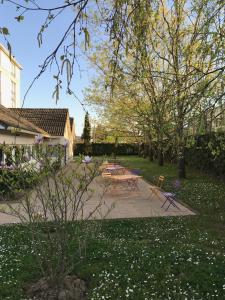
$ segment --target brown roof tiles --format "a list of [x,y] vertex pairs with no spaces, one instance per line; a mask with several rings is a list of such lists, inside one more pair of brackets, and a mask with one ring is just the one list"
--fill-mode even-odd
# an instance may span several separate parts
[[64,136],[64,132],[67,119],[68,115],[69,114],[68,109],[63,109],[43,108],[13,108],[12,111],[15,112],[30,122],[41,128],[48,133],[53,136]]
[[36,133],[39,133],[46,136],[49,136],[48,133],[34,124],[25,119],[20,115],[19,116],[16,112],[1,105],[0,106],[0,121],[1,121],[7,125],[10,126],[20,129],[21,129],[29,131]]

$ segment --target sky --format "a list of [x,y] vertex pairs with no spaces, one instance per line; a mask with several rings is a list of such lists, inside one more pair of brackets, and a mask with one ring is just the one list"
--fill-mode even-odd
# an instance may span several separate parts
[[[53,26],[48,28],[43,38],[43,44],[41,48],[38,47],[37,34],[45,18],[43,13],[31,12],[25,15],[24,21],[20,22],[16,21],[15,18],[19,14],[13,5],[6,2],[4,4],[0,4],[0,27],[7,27],[10,33],[9,40],[11,44],[13,54],[18,62],[22,65],[23,69],[21,72],[21,106],[22,104],[24,95],[26,92],[32,80],[39,72],[39,66],[48,55],[55,47],[62,36],[64,28],[71,22],[72,10],[69,10],[58,18],[57,22]],[[55,84],[55,80],[53,79],[54,71],[47,70],[43,76],[37,81],[28,94],[23,107],[44,108],[69,108],[70,116],[75,118],[75,125],[76,135],[81,135],[83,130],[84,118],[85,112],[83,109],[81,104],[71,96],[65,93],[65,90],[60,93],[60,99],[57,104],[55,100],[52,96]],[[80,55],[79,60],[80,70],[75,70],[75,77],[72,83],[73,90],[78,98],[83,102],[83,95],[82,90],[89,84],[91,76],[93,78],[93,71],[86,59]],[[46,1],[41,0],[38,2],[44,4],[41,6],[51,5],[53,0]],[[0,34],[0,42],[6,47],[6,43]],[[62,2],[62,0],[54,0],[54,5],[58,2]]]

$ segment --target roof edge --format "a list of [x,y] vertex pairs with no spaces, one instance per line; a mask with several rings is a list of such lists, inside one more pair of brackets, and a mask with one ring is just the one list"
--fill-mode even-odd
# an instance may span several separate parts
[[31,122],[24,118],[20,116],[20,115],[13,111],[9,108],[7,108],[2,105],[0,105],[0,109],[3,109],[5,111],[6,115],[7,113],[13,118],[17,121],[18,121],[18,127],[20,123],[21,120],[21,124],[24,123],[24,124],[29,126],[35,130],[39,133],[40,133],[46,136],[46,137],[50,137],[49,133],[48,133]]

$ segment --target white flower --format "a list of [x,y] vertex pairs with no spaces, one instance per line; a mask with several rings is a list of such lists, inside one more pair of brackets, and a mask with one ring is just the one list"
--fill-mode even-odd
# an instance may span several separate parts
[[86,156],[85,156],[83,160],[82,161],[82,162],[87,164],[91,162],[92,161],[92,157]]

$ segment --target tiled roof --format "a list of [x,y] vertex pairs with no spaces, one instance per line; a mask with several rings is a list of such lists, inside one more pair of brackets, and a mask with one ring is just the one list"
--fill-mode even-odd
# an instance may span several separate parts
[[16,128],[25,130],[30,131],[35,133],[39,133],[45,136],[48,136],[48,133],[44,131],[44,130],[33,124],[19,115],[15,112],[1,105],[0,106],[0,121],[4,123],[9,126],[15,127]]
[[14,108],[12,110],[21,116],[37,126],[41,128],[53,136],[64,136],[64,132],[67,118],[68,114],[68,109],[37,108]]

